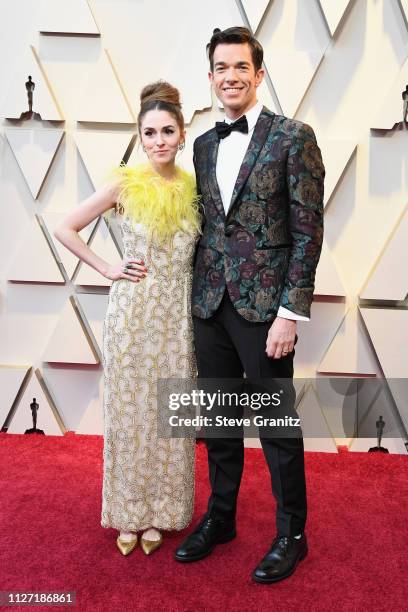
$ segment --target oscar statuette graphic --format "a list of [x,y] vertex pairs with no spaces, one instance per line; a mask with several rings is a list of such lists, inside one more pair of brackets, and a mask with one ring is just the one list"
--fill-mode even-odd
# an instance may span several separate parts
[[382,416],[380,415],[378,420],[376,421],[377,435],[377,446],[375,447],[371,447],[368,452],[376,452],[389,453],[388,449],[381,446],[381,441],[385,424],[385,421],[384,421]]
[[392,131],[402,131],[400,130],[406,131],[408,128],[408,85],[407,83],[405,90],[401,92],[402,102],[403,102],[402,107],[402,121],[400,121],[393,126]]
[[36,120],[41,120],[41,115],[38,113],[33,111],[33,94],[35,87],[35,83],[29,74],[28,80],[25,84],[26,92],[27,90],[28,104],[29,110],[21,113],[20,119],[23,120],[35,119]]
[[30,406],[32,414],[33,426],[32,428],[28,429],[23,433],[28,434],[44,434],[44,431],[40,429],[37,429],[37,413],[39,408],[39,404],[36,402],[36,398],[33,398],[33,400]]
[[374,132],[379,134],[382,133],[392,133],[402,131],[408,131],[408,84],[407,84],[401,94],[402,103],[401,120],[397,121],[392,127],[385,127],[385,126],[377,128],[373,127]]

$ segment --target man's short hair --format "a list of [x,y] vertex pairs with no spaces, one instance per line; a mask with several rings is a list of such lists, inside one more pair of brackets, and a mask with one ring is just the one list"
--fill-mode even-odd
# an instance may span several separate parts
[[256,72],[262,67],[263,57],[263,49],[260,43],[252,34],[248,28],[242,27],[231,27],[222,31],[217,28],[214,31],[211,39],[207,46],[207,51],[209,59],[211,72],[213,72],[213,57],[215,49],[219,44],[248,44],[250,47],[252,57],[252,61]]

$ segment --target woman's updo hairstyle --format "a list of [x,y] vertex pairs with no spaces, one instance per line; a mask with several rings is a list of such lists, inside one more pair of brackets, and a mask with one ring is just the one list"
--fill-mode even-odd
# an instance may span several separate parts
[[180,95],[178,89],[173,86],[169,83],[163,80],[159,80],[144,87],[141,92],[140,97],[141,108],[137,118],[139,133],[140,135],[142,119],[149,110],[161,110],[169,112],[176,120],[181,131],[184,131],[184,118],[181,110]]

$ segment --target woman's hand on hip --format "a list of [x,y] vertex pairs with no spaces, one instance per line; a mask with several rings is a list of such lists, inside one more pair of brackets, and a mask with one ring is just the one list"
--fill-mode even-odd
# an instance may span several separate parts
[[142,259],[132,259],[124,258],[121,262],[112,266],[109,266],[104,276],[111,280],[127,279],[136,282],[138,282],[147,276],[147,269]]

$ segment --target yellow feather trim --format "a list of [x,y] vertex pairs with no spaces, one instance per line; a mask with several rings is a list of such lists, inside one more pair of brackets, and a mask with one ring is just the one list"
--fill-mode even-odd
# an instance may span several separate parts
[[176,179],[168,180],[156,173],[150,164],[139,164],[133,167],[128,167],[123,162],[120,166],[113,169],[109,175],[112,180],[119,183],[120,189],[117,201],[116,212],[120,212],[131,220],[133,224],[143,224],[147,229],[149,239],[153,239],[161,243],[172,238],[177,230],[192,234],[200,233],[201,222],[198,203],[199,199],[196,192],[196,185],[194,176],[176,165]]

